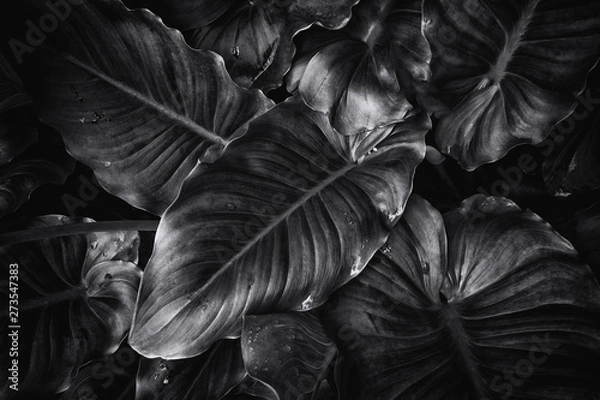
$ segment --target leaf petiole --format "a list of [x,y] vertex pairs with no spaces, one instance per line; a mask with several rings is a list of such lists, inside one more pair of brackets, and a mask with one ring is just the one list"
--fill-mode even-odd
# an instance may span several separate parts
[[35,228],[10,232],[0,233],[0,246],[16,244],[31,241],[47,239],[57,237],[98,232],[123,231],[156,231],[159,221],[149,220],[141,220],[139,221],[108,221],[70,224],[40,228]]

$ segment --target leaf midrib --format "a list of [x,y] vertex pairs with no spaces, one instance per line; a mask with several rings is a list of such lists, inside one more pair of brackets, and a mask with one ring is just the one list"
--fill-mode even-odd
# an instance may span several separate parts
[[216,276],[223,270],[229,267],[265,237],[281,223],[315,196],[338,179],[354,168],[355,168],[357,164],[351,163],[333,173],[326,179],[309,190],[302,196],[288,207],[286,211],[273,220],[258,234],[245,244],[243,248],[238,252],[228,261],[223,266]]
[[[345,167],[340,169],[333,173],[326,179],[322,182],[309,190],[302,196],[288,207],[286,211],[282,213],[272,221],[247,243],[213,275],[210,278],[200,289],[201,290],[209,286],[219,277],[232,266],[235,262],[249,251],[265,237],[297,210],[305,204],[312,198],[338,179],[357,166],[358,164],[350,163]],[[193,301],[190,298],[184,307]]]
[[188,117],[180,114],[168,107],[159,103],[153,99],[98,70],[82,62],[78,59],[70,55],[62,55],[66,60],[79,67],[129,96],[139,101],[146,106],[156,111],[162,115],[189,129],[204,139],[222,146],[226,146],[228,142],[219,136],[204,128]]
[[450,334],[452,341],[456,347],[455,354],[460,359],[460,364],[474,387],[474,395],[478,398],[485,398],[486,394],[485,389],[481,380],[478,365],[473,361],[474,357],[468,337],[463,325],[460,315],[455,308],[453,303],[441,304],[441,310],[442,318]]
[[[76,299],[85,297],[87,292],[85,286],[81,285],[79,286],[75,286],[65,290],[37,298],[28,300],[20,304],[19,309],[20,312],[27,312],[41,308],[45,308],[59,304],[66,301],[76,300]],[[8,314],[8,310],[1,312],[0,317],[5,318]]]
[[507,34],[506,41],[494,64],[490,70],[488,76],[488,78],[494,82],[500,82],[504,78],[508,66],[512,58],[522,41],[540,0],[529,0],[525,6],[522,14],[512,30]]

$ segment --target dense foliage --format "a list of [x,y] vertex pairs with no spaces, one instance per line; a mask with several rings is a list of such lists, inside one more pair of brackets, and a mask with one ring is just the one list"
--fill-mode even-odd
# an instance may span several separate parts
[[589,0],[222,0],[6,0],[0,7],[0,258],[3,274],[1,324],[2,398],[43,399],[468,399],[600,399],[600,110],[600,2]]

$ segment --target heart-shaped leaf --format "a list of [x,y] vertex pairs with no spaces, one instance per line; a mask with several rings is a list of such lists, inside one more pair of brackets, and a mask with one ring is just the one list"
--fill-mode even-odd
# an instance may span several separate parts
[[[65,390],[81,365],[96,356],[113,353],[125,336],[130,326],[137,292],[142,272],[136,265],[139,240],[137,232],[118,231],[109,233],[94,233],[53,238],[0,247],[0,259],[8,280],[2,290],[2,297],[11,299],[11,308],[4,308],[1,314],[2,326],[18,336],[19,393],[38,394],[59,392]],[[75,219],[62,216],[44,216],[27,223],[26,229],[57,226],[78,222],[92,222],[88,219]],[[3,349],[9,348],[9,336],[3,332],[1,340]],[[9,365],[8,350],[1,355],[3,365]],[[3,367],[3,377],[7,370]],[[11,382],[4,378],[3,382]]]
[[539,143],[548,135],[552,127],[572,112],[576,104],[575,96],[584,88],[586,75],[600,57],[600,2],[560,0],[561,1],[517,0],[482,2],[478,0],[455,1],[445,0],[424,0],[425,34],[432,47],[432,74],[431,85],[422,99],[441,119],[435,134],[436,140],[443,151],[453,156],[465,169],[472,170],[483,164],[498,160],[514,146],[524,143]]
[[128,11],[120,2],[101,0],[73,6],[68,17],[46,41],[47,49],[40,48],[24,60],[31,60],[24,74],[25,83],[30,85],[40,118],[62,134],[69,152],[78,160],[92,168],[100,184],[109,192],[140,208],[159,214],[174,200],[184,179],[200,157],[214,158],[229,141],[243,134],[247,122],[273,105],[260,91],[246,91],[232,82],[225,69],[221,57],[211,52],[190,49],[179,32],[165,27],[159,19],[147,10]]
[[254,87],[267,90],[281,85],[283,76],[289,70],[295,50],[292,39],[295,34],[315,23],[330,29],[337,29],[347,23],[351,15],[351,7],[359,0],[288,0],[284,1],[270,0],[247,1],[243,0],[210,1],[204,0],[183,0],[175,2],[164,0],[149,0],[147,1],[133,1],[134,5],[148,7],[164,18],[167,24],[185,32],[188,41],[193,47],[212,50],[223,56],[228,69],[235,82],[245,87]]
[[251,315],[245,317],[241,337],[244,362],[250,376],[268,385],[277,395],[276,399],[302,399],[317,392],[321,383],[328,374],[329,366],[337,351],[335,346],[325,333],[318,317],[312,313],[298,313]]
[[346,27],[336,32],[314,27],[298,36],[299,50],[291,72],[288,76],[288,91],[298,90],[303,99],[311,108],[328,114],[335,129],[343,134],[350,135],[401,121],[412,107],[407,98],[416,82],[429,78],[430,49],[421,29],[421,0],[377,0],[361,2],[354,10],[354,16]]
[[221,159],[210,165],[199,164],[186,180],[178,198],[164,214],[157,231],[154,251],[145,270],[129,342],[138,352],[149,357],[184,358],[201,354],[220,338],[239,335],[243,315],[310,309],[323,303],[331,293],[360,272],[374,253],[385,241],[391,225],[400,217],[410,191],[415,167],[422,161],[425,151],[424,136],[430,126],[427,115],[422,113],[405,124],[398,124],[378,146],[378,150],[356,162],[344,155],[344,150],[327,137],[340,137],[330,126],[325,115],[311,110],[295,99],[283,103],[253,121],[246,136],[232,143]]
[[219,400],[235,387],[243,381],[246,376],[246,370],[243,363],[239,340],[223,340],[216,343],[206,352],[200,356],[184,360],[141,359],[136,385],[136,400],[160,399],[165,400],[192,400],[196,399],[211,400]]
[[600,393],[598,378],[600,366],[600,287],[588,267],[580,262],[573,247],[535,214],[522,210],[507,199],[476,195],[464,201],[460,208],[443,217],[423,199],[413,196],[409,202],[403,219],[397,224],[384,247],[380,250],[360,276],[334,294],[324,310],[324,321],[330,336],[334,337],[360,389],[349,398],[366,399],[424,398],[429,399],[571,399],[596,398]]

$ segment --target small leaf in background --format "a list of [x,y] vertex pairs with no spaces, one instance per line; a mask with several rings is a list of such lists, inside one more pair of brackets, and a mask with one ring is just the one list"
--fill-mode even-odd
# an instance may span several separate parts
[[340,28],[347,23],[351,15],[351,7],[359,0],[297,0],[275,1],[265,0],[249,1],[229,0],[225,1],[185,0],[174,2],[163,0],[129,0],[130,6],[148,7],[164,19],[167,24],[184,32],[188,42],[192,47],[216,51],[224,58],[227,68],[236,83],[244,87],[251,87],[269,90],[281,85],[285,73],[289,70],[295,50],[292,39],[295,34],[315,23],[330,29]]
[[38,130],[32,127],[20,126],[16,124],[10,124],[0,123],[0,166],[4,166],[13,160],[17,156],[24,152],[29,147],[38,141]]
[[298,90],[305,103],[315,110],[328,114],[335,129],[345,135],[352,135],[402,121],[412,106],[406,97],[412,97],[415,83],[428,79],[431,54],[428,43],[422,33],[421,1],[403,0],[362,1],[354,9],[354,16],[346,27],[338,31],[330,31],[322,28],[314,27],[297,36],[298,53],[287,79],[289,91]]
[[600,163],[599,159],[600,147],[600,68],[596,67],[589,75],[587,88],[578,98],[579,103],[573,113],[565,120],[555,127],[549,136],[553,141],[547,145],[544,141],[540,147],[547,158],[542,167],[542,172],[549,191],[554,194],[566,194],[591,190],[600,189]]
[[242,135],[249,120],[271,107],[272,103],[259,90],[247,91],[234,84],[224,67],[222,58],[211,52],[189,49],[181,34],[163,25],[161,21],[147,10],[128,11],[120,2],[104,0],[73,5],[69,16],[47,40],[45,46],[26,56],[23,71],[24,80],[36,102],[39,117],[46,123],[57,129],[63,137],[70,154],[93,170],[99,182],[106,190],[133,205],[158,215],[174,200],[184,179],[201,157],[215,159],[229,141]]
[[417,196],[411,197],[403,218],[395,227],[389,239],[361,275],[334,294],[324,310],[324,320],[327,331],[335,340],[353,379],[357,380],[358,391],[350,394],[350,398],[363,399],[423,398],[430,399],[571,399],[596,398],[600,393],[599,374],[600,368],[600,288],[589,267],[581,263],[573,247],[535,214],[523,210],[507,199],[477,195],[464,201],[460,208],[442,217],[429,203]]
[[54,134],[46,131],[39,135],[37,129],[28,122],[22,115],[28,116],[26,110],[31,101],[20,80],[4,56],[0,53],[0,218],[12,213],[28,200],[34,190],[47,183],[62,184],[73,171],[75,166],[75,161],[65,153],[63,142],[55,139]]
[[[64,183],[75,167],[75,160],[65,152],[64,146],[60,140],[54,140],[44,137],[41,141],[30,146],[21,154],[10,162],[0,166],[0,218],[9,215],[28,200],[32,192],[41,186],[50,183],[58,185]],[[21,133],[25,137],[29,131],[25,128],[11,129],[10,135]],[[37,131],[33,130],[32,136],[37,137]]]
[[0,53],[0,114],[4,113],[10,110],[32,104],[32,100],[26,92],[20,79],[6,58]]
[[392,225],[400,218],[411,189],[414,170],[425,156],[424,136],[430,127],[429,118],[422,118],[423,125],[411,124],[408,130],[400,123],[377,145],[378,149],[357,162],[349,158],[328,138],[336,135],[324,114],[312,111],[296,99],[282,103],[251,122],[247,135],[231,144],[223,156],[213,164],[201,165],[188,176],[177,200],[163,216],[157,231],[154,251],[145,270],[130,338],[131,346],[145,356],[171,359],[191,357],[206,351],[214,342],[225,337],[239,335],[243,315],[313,309],[323,303],[332,292],[360,273],[370,258],[385,241]]
[[223,340],[216,343],[206,352],[200,356],[183,360],[145,359],[141,360],[136,383],[136,400],[193,400],[197,399],[210,400],[219,400],[243,381],[246,376],[239,340]]
[[279,399],[297,399],[312,398],[313,393],[317,392],[322,382],[327,376],[330,365],[337,351],[335,346],[325,333],[318,317],[312,313],[298,313],[251,315],[245,317],[241,339],[244,362],[250,376],[266,384],[277,393]]
[[60,400],[100,400],[104,399],[129,400],[134,398],[135,394],[135,375],[137,371],[140,357],[125,343],[123,343],[114,353],[105,356],[101,358],[92,360],[81,367],[76,376],[74,377],[68,390],[61,394]]
[[587,209],[579,211],[575,215],[575,244],[579,252],[583,258],[591,267],[595,273],[598,280],[600,281],[600,246],[598,245],[600,242],[600,202]]
[[495,2],[434,0],[424,0],[425,34],[430,43],[432,51],[432,79],[422,100],[441,120],[436,129],[435,138],[441,149],[458,160],[463,168],[472,170],[483,164],[498,160],[516,145],[526,143],[539,143],[549,134],[552,127],[571,113],[576,105],[576,96],[584,88],[586,75],[600,58],[600,3],[593,1],[542,1],[536,0]]
[[[19,345],[19,392],[33,396],[56,393],[67,389],[78,368],[93,358],[115,352],[130,327],[136,296],[142,273],[136,264],[139,239],[137,232],[116,232],[66,236],[0,247],[0,260],[8,277],[8,265],[16,265],[18,280],[3,281],[2,296],[6,298],[18,287],[18,313],[9,313],[8,307],[1,313],[3,332],[1,340],[3,349],[9,348],[7,330],[11,333],[13,325],[18,325]],[[93,222],[88,219],[51,215],[32,220],[23,228],[32,229],[78,223]],[[6,369],[3,369],[3,394],[7,391]],[[8,365],[8,352],[2,352],[2,365]]]

